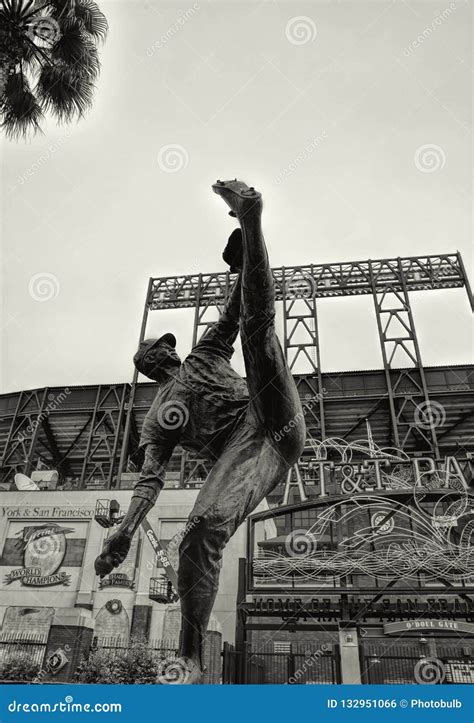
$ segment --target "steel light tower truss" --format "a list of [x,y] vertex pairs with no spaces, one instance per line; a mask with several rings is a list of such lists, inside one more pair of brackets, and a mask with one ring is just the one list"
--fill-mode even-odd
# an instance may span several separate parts
[[[385,373],[392,430],[393,445],[403,450],[413,436],[421,448],[438,457],[439,451],[435,428],[429,414],[418,421],[415,411],[421,404],[429,405],[429,396],[410,303],[410,292],[465,287],[473,311],[474,303],[461,255],[450,254],[283,267],[273,269],[277,301],[283,302],[284,327],[283,344],[292,372],[303,358],[310,367],[310,373],[297,378],[300,384],[305,381],[304,396],[318,398],[318,405],[310,405],[306,413],[308,430],[313,437],[325,439],[324,397],[321,393],[321,373],[317,310],[317,299],[372,294]],[[210,324],[209,312],[223,306],[235,279],[229,272],[214,273],[150,278],[145,305],[140,340],[144,338],[149,312],[180,308],[195,308],[193,344]],[[207,470],[203,460],[188,458],[184,464],[195,470],[201,464],[203,476]],[[417,391],[410,396],[402,389],[407,378]],[[125,439],[128,439],[132,403],[128,411]],[[135,372],[132,384],[132,395],[138,376]],[[122,452],[121,470],[125,462],[126,449]]]
[[[364,436],[367,418],[371,419],[385,443],[409,452],[425,452],[435,456],[447,448],[452,450],[458,430],[465,441],[472,414],[472,387],[469,382],[454,386],[446,381],[443,389],[458,395],[450,403],[447,422],[441,429],[432,427],[415,412],[436,393],[433,378],[434,371],[423,368],[410,302],[411,291],[465,288],[472,308],[473,299],[461,256],[457,253],[433,256],[399,258],[277,268],[273,270],[277,300],[283,308],[282,339],[284,350],[304,404],[308,436],[316,441],[336,436],[351,439],[356,435]],[[140,424],[153,398],[154,384],[137,384],[138,375],[135,371],[131,384],[115,384],[71,388],[65,400],[58,404],[58,395],[65,394],[64,388],[46,388],[5,395],[0,403],[0,465],[4,479],[10,479],[17,470],[29,474],[41,460],[47,467],[57,469],[63,479],[71,478],[82,486],[116,486],[124,472],[133,472],[141,462],[137,453]],[[377,374],[366,389],[362,383],[356,397],[344,388],[344,374],[325,373],[322,379],[318,326],[318,299],[372,294],[384,368],[383,372],[352,373],[358,375]],[[181,308],[194,308],[193,344],[208,327],[224,305],[235,279],[230,272],[151,278],[148,285],[139,339],[144,339],[150,312]],[[195,455],[178,454],[174,460],[174,476],[179,475],[181,484],[203,481],[209,471],[207,463]],[[459,454],[464,458],[469,452],[463,447]],[[389,435],[387,415],[391,422]]]

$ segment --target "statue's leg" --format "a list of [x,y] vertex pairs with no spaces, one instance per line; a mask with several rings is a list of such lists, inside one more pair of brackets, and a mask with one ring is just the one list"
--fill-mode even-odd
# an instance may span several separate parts
[[[226,544],[237,528],[271,490],[286,478],[288,466],[269,439],[256,417],[253,410],[249,410],[247,418],[241,422],[233,434],[200,491],[194,507],[189,517],[188,531],[181,543],[178,576],[178,589],[180,597],[182,620],[180,652],[184,667],[187,663],[190,670],[202,667],[202,650],[210,616],[217,593],[222,554]],[[197,682],[195,678],[188,677],[184,682]]]
[[275,300],[273,279],[261,225],[262,202],[260,194],[239,181],[229,182],[219,182],[213,186],[214,191],[222,196],[240,221],[243,239],[243,262],[241,274],[242,300],[240,327],[242,346],[251,401],[260,422],[271,436],[279,452],[289,464],[296,463],[304,447],[305,437],[304,417],[298,393],[275,331]]
[[[303,413],[298,393],[275,332],[274,286],[261,226],[261,196],[238,181],[215,184],[214,190],[223,197],[241,224],[243,240],[241,311],[240,327],[250,398],[249,412],[231,437],[200,492],[190,518],[189,530],[181,544],[178,583],[182,614],[182,629],[180,654],[184,660],[189,660],[194,671],[202,666],[202,645],[217,592],[222,552],[227,542],[244,519],[277,484],[285,479],[289,466],[297,461],[304,447],[305,429]],[[282,435],[285,426],[289,431]]]

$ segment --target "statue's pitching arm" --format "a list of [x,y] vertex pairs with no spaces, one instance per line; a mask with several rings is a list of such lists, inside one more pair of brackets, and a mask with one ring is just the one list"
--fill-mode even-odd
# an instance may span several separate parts
[[[123,562],[128,553],[133,536],[140,525],[144,523],[144,531],[155,550],[162,550],[161,546],[156,546],[156,535],[150,535],[146,515],[154,505],[164,484],[165,472],[175,445],[167,439],[157,439],[156,443],[147,444],[145,452],[145,458],[140,477],[134,489],[129,508],[117,531],[105,541],[101,554],[96,558],[95,565],[96,574],[102,577],[109,574],[113,569]],[[166,573],[172,584],[176,584],[176,576],[171,567],[170,571],[161,559]]]
[[241,279],[239,274],[231,291],[225,307],[218,320],[208,328],[196,345],[196,347],[204,346],[210,351],[219,349],[224,352],[229,359],[233,353],[233,345],[239,332],[240,313],[241,305]]

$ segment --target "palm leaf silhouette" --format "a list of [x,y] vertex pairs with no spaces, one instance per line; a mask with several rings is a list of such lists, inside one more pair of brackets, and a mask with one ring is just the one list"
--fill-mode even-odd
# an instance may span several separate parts
[[0,124],[7,135],[14,138],[23,137],[32,132],[37,132],[46,113],[50,113],[61,123],[69,122],[82,117],[92,104],[94,87],[100,68],[97,43],[105,39],[108,27],[106,18],[93,0],[0,0]]

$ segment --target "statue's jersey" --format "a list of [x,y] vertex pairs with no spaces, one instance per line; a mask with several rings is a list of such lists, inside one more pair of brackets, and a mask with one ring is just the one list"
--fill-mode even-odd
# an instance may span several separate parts
[[196,452],[206,460],[215,461],[220,455],[224,445],[239,419],[246,413],[249,402],[247,383],[231,368],[230,359],[234,351],[218,324],[214,324],[202,338],[169,380],[161,386],[144,421],[139,446],[151,444],[158,448],[153,452],[166,464],[176,444],[180,444],[185,450]]

